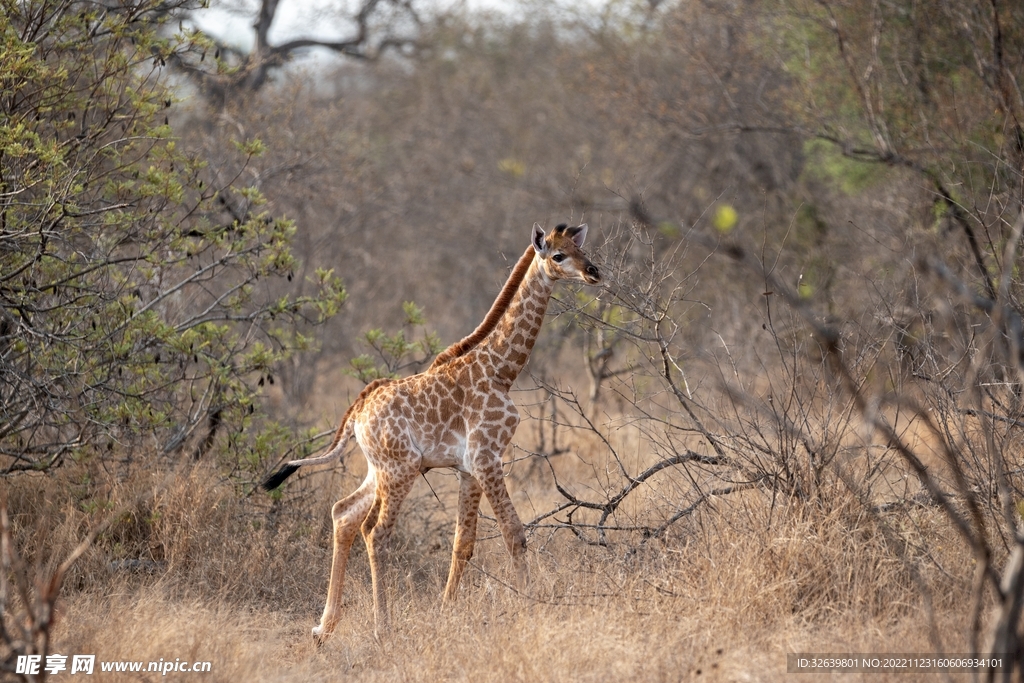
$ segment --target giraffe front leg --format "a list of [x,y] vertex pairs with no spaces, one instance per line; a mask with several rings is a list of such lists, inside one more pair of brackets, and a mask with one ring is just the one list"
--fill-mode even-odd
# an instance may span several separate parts
[[475,544],[480,501],[483,491],[479,483],[471,474],[459,472],[460,487],[456,533],[454,541],[451,566],[443,598],[443,604],[448,605],[456,600],[458,588],[466,566],[472,556]]
[[312,629],[312,634],[317,645],[321,645],[333,632],[338,622],[342,603],[342,591],[348,558],[352,544],[373,502],[374,482],[372,470],[357,490],[333,506],[332,517],[334,533],[333,558],[327,598],[320,624]]
[[500,457],[495,457],[480,465],[480,481],[485,495],[495,515],[504,541],[511,556],[516,576],[516,588],[523,591],[528,583],[528,570],[526,562],[526,537],[523,525],[512,503],[505,484]]

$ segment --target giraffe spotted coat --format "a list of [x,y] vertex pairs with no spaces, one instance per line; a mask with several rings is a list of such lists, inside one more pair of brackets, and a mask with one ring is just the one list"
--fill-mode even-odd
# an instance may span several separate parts
[[445,603],[455,600],[460,579],[473,552],[481,496],[485,495],[495,515],[521,587],[527,581],[525,532],[504,484],[501,458],[521,419],[508,391],[528,361],[557,279],[578,279],[594,285],[600,281],[599,271],[581,251],[588,227],[560,225],[547,234],[536,224],[530,244],[481,325],[470,335],[441,353],[426,372],[401,379],[374,381],[365,388],[349,408],[326,455],[289,463],[264,485],[272,489],[299,466],[330,461],[339,457],[353,434],[369,463],[367,475],[357,490],[333,506],[334,552],[327,600],[320,624],[312,630],[318,642],[332,634],[340,617],[342,588],[349,551],[357,533],[361,532],[369,554],[373,587],[375,622],[378,634],[388,627],[387,556],[397,511],[420,473],[433,468],[455,468],[460,480],[458,514],[451,567],[444,593]]

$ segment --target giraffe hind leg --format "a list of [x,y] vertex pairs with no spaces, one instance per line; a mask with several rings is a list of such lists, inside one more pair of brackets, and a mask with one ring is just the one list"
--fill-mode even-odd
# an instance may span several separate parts
[[397,472],[379,473],[373,505],[362,526],[362,533],[366,544],[370,562],[374,602],[375,634],[378,638],[389,629],[388,595],[389,585],[387,567],[389,556],[391,537],[399,508],[411,489],[419,472],[418,468],[408,468]]
[[334,505],[332,509],[332,517],[334,532],[333,559],[326,603],[320,624],[311,630],[316,643],[321,644],[332,634],[338,622],[342,605],[342,589],[351,546],[373,503],[375,484],[374,474],[372,470],[357,490]]
[[459,472],[460,485],[457,522],[450,572],[444,592],[443,603],[448,605],[456,600],[459,585],[466,566],[473,553],[476,539],[480,500],[483,492],[479,482],[470,474]]

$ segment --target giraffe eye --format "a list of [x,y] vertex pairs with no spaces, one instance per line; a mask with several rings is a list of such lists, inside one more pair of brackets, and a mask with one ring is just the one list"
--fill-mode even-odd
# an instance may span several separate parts
[[557,263],[561,263],[565,259],[565,255],[560,253],[556,253],[551,259]]

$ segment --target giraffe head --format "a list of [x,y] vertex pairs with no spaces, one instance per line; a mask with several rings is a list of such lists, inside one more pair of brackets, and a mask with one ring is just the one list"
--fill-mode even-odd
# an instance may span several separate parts
[[532,243],[543,272],[552,280],[567,279],[581,280],[589,284],[598,284],[601,278],[598,268],[587,258],[582,249],[589,227],[585,224],[569,228],[564,224],[559,224],[546,236],[540,224],[534,223]]

